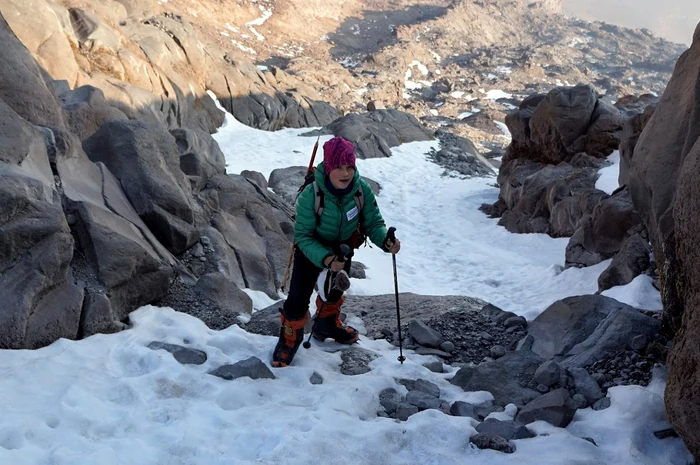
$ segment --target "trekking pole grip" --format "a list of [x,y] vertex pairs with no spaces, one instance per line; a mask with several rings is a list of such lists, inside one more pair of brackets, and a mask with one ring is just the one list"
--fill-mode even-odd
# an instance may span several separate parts
[[350,253],[350,247],[346,244],[341,244],[340,247],[340,252],[341,252],[339,256],[337,256],[337,261],[341,262],[345,262],[347,258],[347,257]]

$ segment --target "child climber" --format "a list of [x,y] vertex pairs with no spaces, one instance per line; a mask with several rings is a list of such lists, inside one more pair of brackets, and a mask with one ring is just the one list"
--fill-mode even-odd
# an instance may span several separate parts
[[[296,210],[294,263],[288,297],[280,311],[282,325],[278,341],[273,353],[272,362],[273,367],[286,367],[291,363],[304,337],[304,327],[309,318],[309,302],[317,280],[318,296],[316,300],[316,321],[312,335],[321,341],[330,338],[341,344],[352,344],[359,339],[358,331],[349,326],[344,327],[340,320],[340,309],[344,299],[343,293],[349,286],[349,274],[353,250],[363,244],[365,235],[376,245],[386,252],[396,254],[400,249],[400,241],[390,239],[374,195],[368,183],[360,178],[355,165],[356,158],[353,143],[336,136],[323,144],[324,160],[318,166],[314,175],[316,186],[309,184],[301,193],[297,201]],[[323,209],[317,214],[319,195],[323,198]],[[344,258],[343,250],[350,251]]]

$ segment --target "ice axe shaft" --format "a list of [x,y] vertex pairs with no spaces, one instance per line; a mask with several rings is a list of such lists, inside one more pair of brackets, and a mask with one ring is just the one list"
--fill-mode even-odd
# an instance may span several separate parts
[[[402,335],[400,313],[399,299],[398,286],[397,267],[396,262],[396,255],[392,253],[393,272],[394,278],[395,296],[397,316],[397,320],[399,343],[400,354],[397,360],[402,364],[407,359],[403,356],[402,349]],[[395,235],[396,227],[390,227],[387,235],[388,239],[392,241],[393,244],[396,240]]]
[[[291,245],[290,252],[287,265],[281,286],[282,293],[284,292],[287,283],[290,277],[290,273],[294,255],[295,241],[293,240]],[[306,173],[307,177],[314,167],[314,163],[317,152],[320,139],[320,134],[315,143],[313,148],[312,153]]]

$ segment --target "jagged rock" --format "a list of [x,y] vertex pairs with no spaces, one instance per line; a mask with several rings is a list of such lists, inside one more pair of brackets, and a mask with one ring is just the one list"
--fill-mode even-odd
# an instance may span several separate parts
[[397,110],[378,110],[363,114],[351,114],[343,116],[327,126],[326,129],[336,136],[344,138],[354,143],[357,156],[362,159],[367,158],[387,157],[391,155],[391,148],[407,142],[432,140],[432,136],[414,116]]
[[565,263],[567,267],[574,266],[580,267],[591,266],[611,257],[619,252],[625,239],[634,234],[643,231],[643,226],[639,217],[633,206],[628,189],[622,188],[609,197],[602,199],[594,209],[592,214],[585,217],[578,223],[578,228],[567,245]]
[[83,142],[83,148],[92,161],[104,163],[120,182],[129,201],[144,222],[164,246],[177,255],[192,246],[199,238],[199,233],[193,225],[194,219],[191,201],[191,189],[189,183],[180,168],[179,154],[174,137],[163,128],[138,121],[108,121],[100,127],[98,131]]
[[534,379],[537,383],[542,384],[548,387],[555,385],[559,381],[561,373],[561,369],[558,363],[552,360],[548,360],[539,366],[537,370],[534,375]]
[[658,320],[647,316],[635,309],[610,298],[598,295],[587,295],[568,298],[555,302],[530,323],[528,331],[534,340],[532,348],[533,352],[547,359],[557,358],[563,367],[582,367],[590,365],[603,358],[607,354],[615,353],[626,348],[631,338],[639,334],[644,334],[651,338],[659,332],[660,324]]
[[392,415],[396,413],[399,406],[403,400],[401,395],[393,388],[386,388],[380,392],[379,397],[380,404],[384,409],[387,414]]
[[164,350],[172,354],[177,361],[182,364],[190,364],[201,365],[207,361],[207,354],[202,351],[181,346],[157,341],[153,341],[147,347],[153,350]]
[[487,362],[477,366],[469,366],[460,368],[450,382],[460,387],[467,392],[474,391],[489,391],[494,397],[494,404],[499,405],[505,405],[512,403],[519,405],[523,405],[540,395],[536,391],[522,386],[531,381],[537,368],[543,362],[540,357],[530,352],[524,351],[512,352],[497,360]]
[[434,361],[436,362],[431,362],[424,365],[426,368],[432,372],[437,373],[443,373],[444,371],[443,362],[439,361]]
[[122,320],[132,311],[142,305],[159,300],[166,294],[174,275],[175,259],[156,238],[131,205],[119,182],[103,164],[90,161],[84,152],[77,137],[65,131],[54,129],[51,133],[52,138],[49,142],[55,153],[56,170],[61,180],[66,213],[76,218],[73,227],[86,264],[73,263],[76,273],[96,277],[85,279],[88,283],[104,290],[109,296],[111,310],[116,320]]
[[251,357],[245,360],[237,362],[232,365],[224,365],[208,373],[226,380],[232,380],[244,377],[248,377],[252,379],[277,379],[266,364],[256,357]]
[[225,157],[218,144],[209,133],[198,129],[191,129],[179,128],[170,130],[176,142],[179,155],[179,165],[182,171],[189,179],[194,190],[201,190],[215,174],[226,174],[226,164]]
[[342,374],[350,376],[362,374],[369,372],[371,369],[368,365],[379,356],[375,353],[368,350],[356,347],[351,347],[341,351],[341,359],[342,361],[340,369]]
[[576,411],[567,389],[557,389],[541,396],[526,404],[519,412],[514,421],[524,424],[528,424],[538,420],[545,421],[557,427],[565,428],[572,420]]
[[416,406],[419,410],[434,409],[439,409],[441,404],[440,399],[432,396],[422,391],[416,390],[410,390],[406,396],[406,401],[412,405]]
[[200,297],[211,300],[217,304],[221,309],[233,315],[246,314],[251,314],[253,305],[252,299],[221,273],[218,272],[205,275],[200,278],[195,286],[195,291]]
[[[0,301],[4,303],[0,318],[0,347],[16,349],[41,347],[61,338],[75,339],[78,335],[83,296],[83,289],[75,284],[69,267],[74,251],[74,244],[54,181],[43,134],[0,100],[0,119],[3,129],[0,133],[0,244]],[[4,32],[0,22],[0,36]]]
[[512,439],[523,439],[537,436],[524,426],[513,421],[503,421],[492,418],[488,418],[475,427],[477,432],[498,436],[508,441]]
[[[0,100],[28,122],[41,126],[60,127],[64,126],[61,110],[56,98],[51,90],[47,87],[42,71],[27,48],[19,41],[15,32],[5,20],[8,15],[14,26],[26,18],[9,16],[3,9],[3,17],[0,21],[0,43],[4,44],[0,49],[0,61],[3,65],[0,74]],[[30,8],[25,13],[30,14],[32,18],[37,19],[37,14],[51,16],[51,13],[34,11],[43,8]],[[1,113],[4,120],[7,111],[3,109]],[[49,46],[53,43],[49,40],[45,45]],[[50,33],[44,37],[51,38]],[[33,33],[30,28],[25,28]]]
[[309,381],[312,385],[316,385],[323,384],[324,380],[322,376],[317,372],[314,372],[311,376]]
[[124,325],[116,319],[113,313],[110,300],[105,294],[88,291],[85,296],[82,309],[80,327],[80,331],[77,337],[84,338],[99,333],[108,334],[117,332],[123,329]]
[[450,414],[454,416],[464,416],[472,418],[478,421],[482,420],[477,413],[475,406],[469,403],[461,401],[455,401],[450,408]]
[[408,391],[417,391],[422,392],[432,397],[436,398],[440,398],[440,388],[432,382],[422,379],[418,379],[414,380],[410,379],[400,379],[399,383],[405,386]]
[[651,250],[647,241],[638,234],[634,234],[623,241],[620,250],[614,257],[610,265],[601,274],[598,279],[598,291],[601,292],[616,286],[626,285],[649,268]]
[[514,444],[501,437],[485,433],[478,433],[478,434],[470,438],[470,442],[480,449],[490,449],[505,453],[511,453],[515,452],[516,448]]
[[429,347],[439,347],[443,340],[443,336],[438,332],[428,326],[422,321],[413,319],[409,323],[409,334],[418,344]]
[[419,412],[419,408],[415,406],[406,402],[401,402],[398,406],[396,410],[396,418],[400,420],[405,421],[411,416]]
[[603,410],[609,408],[611,404],[611,401],[609,397],[605,397],[600,399],[592,406],[593,410],[600,411],[598,410]]
[[603,393],[597,383],[584,368],[573,367],[568,369],[569,373],[572,375],[575,388],[577,392],[585,397],[586,401],[590,404],[594,404],[600,399],[604,397]]

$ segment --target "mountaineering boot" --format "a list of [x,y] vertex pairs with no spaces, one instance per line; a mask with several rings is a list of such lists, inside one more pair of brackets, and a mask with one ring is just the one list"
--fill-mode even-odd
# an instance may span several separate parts
[[358,331],[348,325],[345,329],[340,319],[340,308],[344,300],[344,296],[334,303],[323,302],[318,296],[316,302],[317,307],[316,320],[313,331],[313,336],[318,340],[323,341],[328,338],[332,338],[337,342],[343,344],[351,344],[355,342],[359,339],[359,335]]
[[273,353],[272,362],[272,367],[285,367],[291,364],[296,353],[303,340],[304,334],[304,327],[309,317],[308,311],[301,320],[289,320],[285,318],[284,314],[280,311],[281,326],[279,338]]

